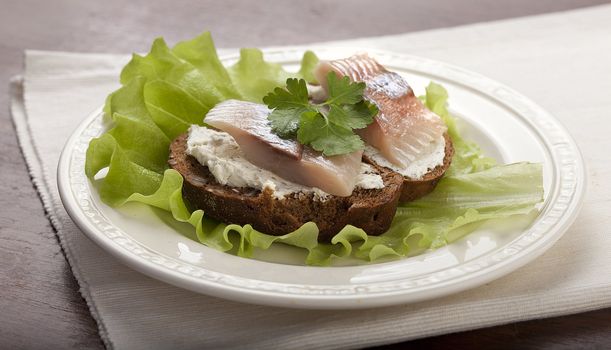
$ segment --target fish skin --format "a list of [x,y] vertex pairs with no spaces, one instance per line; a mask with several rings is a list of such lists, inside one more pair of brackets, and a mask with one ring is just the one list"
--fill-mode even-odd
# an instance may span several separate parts
[[287,180],[310,187],[316,187],[330,194],[340,196],[347,196],[351,195],[356,183],[360,169],[363,151],[357,151],[349,154],[327,157],[318,152],[291,139],[284,139],[272,132],[267,117],[271,111],[267,106],[255,103],[235,100],[228,100],[218,104],[208,112],[204,120],[208,125],[228,133],[236,140],[247,160],[260,167],[271,171]]
[[392,163],[400,167],[405,167],[418,158],[430,151],[432,143],[440,139],[448,129],[441,118],[426,108],[422,102],[418,99],[405,79],[397,73],[388,70],[367,54],[358,54],[345,59],[326,61],[321,61],[315,69],[313,73],[326,91],[326,78],[328,73],[333,72],[340,77],[346,76],[355,82],[364,82],[366,86],[363,97],[377,106],[379,111],[372,124],[365,128],[356,131],[363,139],[367,143],[373,146],[387,159]]

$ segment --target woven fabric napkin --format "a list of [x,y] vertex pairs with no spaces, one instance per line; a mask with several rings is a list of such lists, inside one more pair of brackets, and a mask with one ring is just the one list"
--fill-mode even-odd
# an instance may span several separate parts
[[589,9],[410,34],[354,40],[328,44],[377,48],[419,55],[452,63],[482,73],[509,85],[538,102],[568,126],[581,148],[589,167],[589,193],[577,221],[560,241],[544,255],[527,266],[488,285],[445,298],[409,305],[357,311],[308,311],[248,305],[192,293],[144,276],[122,265],[87,239],[68,217],[59,200],[55,176],[58,158],[65,140],[80,121],[103,102],[106,94],[117,87],[118,73],[129,57],[121,56],[28,51],[26,55],[25,77],[12,83],[12,112],[21,145],[33,178],[84,296],[99,327],[101,336],[108,348],[129,349],[253,348],[346,348],[387,343],[529,319],[572,313],[611,306],[611,201],[611,188],[608,184],[611,173],[608,151],[611,147],[611,39],[611,5]]

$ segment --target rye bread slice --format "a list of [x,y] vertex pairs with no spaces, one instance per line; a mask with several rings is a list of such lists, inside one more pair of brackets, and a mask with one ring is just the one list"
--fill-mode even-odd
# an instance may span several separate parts
[[395,214],[404,179],[400,174],[378,166],[373,165],[383,178],[385,187],[381,189],[368,189],[356,188],[350,197],[329,196],[323,200],[316,198],[313,193],[288,195],[281,199],[274,198],[269,190],[262,191],[252,188],[232,187],[219,184],[209,170],[186,152],[187,133],[175,138],[171,144],[168,164],[184,177],[183,196],[192,209],[203,209],[206,215],[225,223],[250,224],[257,230],[271,235],[282,235],[297,229],[303,224],[310,221],[316,222],[320,230],[319,241],[330,241],[332,237],[348,224],[361,228],[370,235],[380,235],[388,230]]
[[[454,148],[449,134],[444,132],[445,146],[445,155],[443,160],[443,164],[439,165],[427,173],[420,179],[413,179],[408,177],[404,177],[403,186],[399,200],[402,203],[412,201],[422,197],[433,191],[437,184],[450,166],[454,152]],[[381,166],[370,158],[364,155],[362,160],[365,162],[375,166],[392,172],[394,170]]]

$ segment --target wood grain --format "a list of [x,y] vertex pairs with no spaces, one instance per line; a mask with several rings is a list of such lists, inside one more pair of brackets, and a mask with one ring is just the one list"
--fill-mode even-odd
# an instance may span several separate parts
[[[170,42],[190,37],[206,29],[213,31],[218,47],[283,45],[398,33],[570,9],[609,2],[601,0],[520,0],[507,2],[477,0],[379,1],[358,0],[343,2],[327,0],[305,1],[169,1],[122,1],[118,0],[91,2],[63,0],[52,1],[2,1],[0,15],[0,103],[2,107],[0,115],[0,251],[0,349],[18,349],[103,348],[95,325],[82,298],[28,175],[8,113],[8,79],[22,71],[23,49],[34,49],[120,53],[146,50],[153,37],[163,35]],[[571,316],[533,321],[426,339],[395,345],[390,348],[592,348],[611,348],[611,310],[607,309]]]

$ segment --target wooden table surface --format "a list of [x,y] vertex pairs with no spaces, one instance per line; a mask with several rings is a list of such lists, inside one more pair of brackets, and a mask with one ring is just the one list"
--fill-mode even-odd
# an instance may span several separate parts
[[[28,174],[8,112],[8,79],[22,71],[23,50],[28,49],[121,53],[146,50],[154,37],[162,35],[170,42],[192,37],[203,30],[212,30],[218,47],[259,46],[293,44],[399,33],[564,10],[610,2],[601,0],[518,0],[502,2],[494,0],[346,1],[317,0],[313,1],[152,1],[148,0],[128,1],[115,0],[95,1],[60,0],[52,1],[4,1],[0,2],[0,74],[0,205],[0,349],[24,349],[103,348],[95,323],[78,291],[78,286],[69,268]],[[600,348],[611,349],[611,308],[570,316],[525,322],[397,344],[388,348]]]

